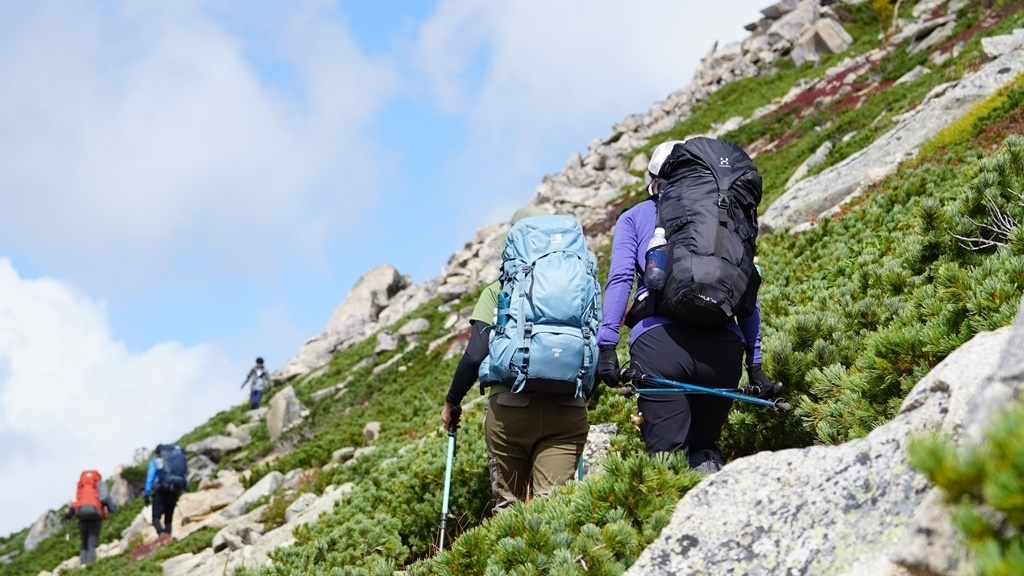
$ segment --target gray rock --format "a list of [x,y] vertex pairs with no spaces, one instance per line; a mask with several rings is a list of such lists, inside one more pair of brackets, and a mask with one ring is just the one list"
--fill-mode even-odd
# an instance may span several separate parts
[[48,510],[36,520],[30,528],[24,542],[24,550],[29,551],[33,550],[45,539],[59,532],[62,526],[60,514],[56,511],[52,510]]
[[209,502],[209,506],[212,511],[220,510],[232,504],[246,492],[245,487],[239,482],[234,482],[218,489]]
[[278,440],[283,432],[302,420],[305,408],[299,400],[293,387],[289,385],[284,388],[271,399],[270,406],[266,421],[269,436],[272,441]]
[[802,2],[791,11],[783,15],[771,24],[766,33],[772,45],[782,41],[796,42],[807,27],[814,23],[818,18],[818,12],[814,2]]
[[307,492],[302,494],[288,506],[285,512],[285,519],[286,523],[290,523],[303,512],[309,508],[317,501],[317,497],[315,494]]
[[372,421],[374,422],[369,422],[364,426],[363,433],[367,443],[371,444],[377,440],[381,429],[381,422]]
[[215,462],[220,462],[225,455],[239,450],[243,447],[243,443],[238,439],[220,435],[209,437],[197,442],[188,445],[184,448],[188,452],[204,456]]
[[412,320],[411,320],[405,324],[399,329],[398,333],[403,336],[407,336],[420,333],[430,328],[430,322],[425,318],[417,318]]
[[374,350],[374,354],[379,354],[383,352],[392,351],[398,348],[398,339],[388,331],[385,330],[378,333],[376,339],[376,345]]
[[247,490],[230,505],[221,510],[220,514],[227,518],[236,518],[246,514],[249,510],[252,504],[258,500],[275,492],[282,483],[284,479],[284,475],[277,471],[272,471]]
[[218,464],[208,457],[202,454],[198,454],[192,457],[187,460],[190,483],[197,480],[201,481],[207,478],[215,472]]
[[332,462],[343,462],[348,460],[354,457],[356,449],[353,447],[345,447],[337,450],[332,453]]
[[161,566],[163,576],[189,576],[194,573],[195,569],[212,557],[214,552],[211,548],[207,548],[198,553],[187,553],[172,557],[163,562]]
[[989,57],[999,57],[1013,50],[1020,50],[1024,44],[1024,29],[1016,29],[1012,34],[981,38],[982,48]]
[[798,181],[804,178],[810,169],[824,163],[828,154],[833,147],[832,141],[826,141],[809,157],[801,164],[787,182],[785,188],[788,188]]
[[225,433],[230,437],[237,439],[245,445],[251,443],[251,435],[247,429],[237,426],[232,423],[228,423],[225,428]]
[[612,423],[607,423],[590,426],[587,439],[582,457],[584,478],[593,475],[603,473],[603,468],[600,461],[606,456],[610,447],[611,437],[619,433],[618,426]]
[[931,72],[928,68],[918,65],[895,81],[892,85],[897,85],[912,82],[920,78],[925,76]]
[[791,11],[797,6],[799,0],[782,0],[774,4],[765,8],[760,11],[767,19],[774,20]]
[[114,504],[119,507],[123,505],[133,498],[139,495],[138,491],[133,489],[131,485],[121,476],[124,466],[117,466],[109,480],[110,496]]

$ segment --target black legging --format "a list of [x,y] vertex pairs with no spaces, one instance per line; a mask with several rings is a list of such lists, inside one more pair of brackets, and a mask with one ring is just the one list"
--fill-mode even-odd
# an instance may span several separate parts
[[[740,336],[725,326],[710,327],[679,324],[668,324],[650,329],[639,336],[630,347],[631,367],[651,376],[712,388],[732,388],[737,386],[741,375],[744,346]],[[717,396],[701,394],[649,394],[638,396],[638,408],[644,418],[640,428],[648,454],[688,450],[692,454],[703,449],[715,449],[733,400]],[[660,387],[656,384],[638,383],[638,387]]]
[[152,510],[153,526],[159,534],[171,534],[174,510],[180,493],[158,489],[153,493]]
[[80,547],[80,561],[82,565],[90,563],[96,559],[96,550],[98,545],[102,524],[102,519],[85,520],[81,519],[78,522],[81,542]]

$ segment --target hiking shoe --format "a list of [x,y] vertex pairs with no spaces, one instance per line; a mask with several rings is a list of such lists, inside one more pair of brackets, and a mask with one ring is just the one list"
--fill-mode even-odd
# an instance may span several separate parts
[[723,458],[718,450],[710,449],[702,449],[688,456],[688,462],[691,468],[699,472],[710,474],[719,471],[725,464]]

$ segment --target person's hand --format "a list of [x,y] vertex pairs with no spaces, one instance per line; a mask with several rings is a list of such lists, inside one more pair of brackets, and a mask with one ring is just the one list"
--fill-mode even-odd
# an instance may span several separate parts
[[461,406],[452,406],[446,402],[441,414],[445,429],[449,431],[457,429],[461,416],[462,410]]
[[607,385],[615,388],[620,383],[619,368],[619,364],[615,345],[604,345],[599,347],[599,353],[597,367],[597,375],[599,379]]
[[145,495],[144,498],[144,505],[149,506],[151,503],[151,498],[149,495]]
[[775,393],[775,385],[767,376],[763,371],[761,364],[752,364],[747,366],[749,384],[758,388],[758,397],[764,399],[770,399],[774,397]]

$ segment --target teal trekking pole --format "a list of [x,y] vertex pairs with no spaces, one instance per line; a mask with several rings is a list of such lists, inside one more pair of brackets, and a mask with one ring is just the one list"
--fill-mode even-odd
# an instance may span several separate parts
[[448,439],[448,445],[445,477],[442,508],[440,522],[439,551],[444,551],[447,523],[449,512],[448,508],[449,502],[453,461],[456,449],[456,440],[458,421],[461,415],[461,407],[455,407],[451,409],[452,419],[447,431]]
[[778,382],[765,395],[775,398],[771,400],[759,397],[760,389],[754,386],[741,388],[728,388],[722,389],[705,387],[647,375],[637,370],[627,368],[620,371],[620,378],[623,383],[636,382],[656,384],[663,388],[638,388],[633,385],[625,384],[619,388],[620,393],[627,397],[642,394],[665,394],[682,393],[714,395],[768,407],[779,413],[783,413],[792,410],[792,406],[781,398],[776,398],[783,388]]

